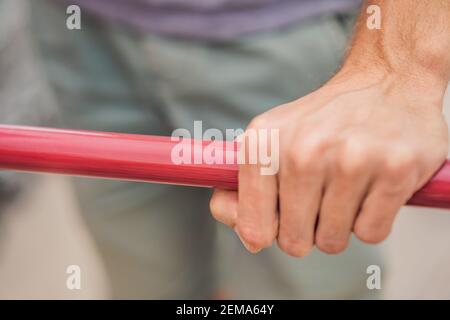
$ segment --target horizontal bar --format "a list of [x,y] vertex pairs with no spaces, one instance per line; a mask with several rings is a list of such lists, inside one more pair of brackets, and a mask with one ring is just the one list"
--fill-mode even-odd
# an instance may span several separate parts
[[[0,125],[0,169],[33,172],[40,172],[114,179],[217,188],[236,190],[238,185],[238,167],[236,159],[237,145],[231,142],[190,140],[159,136],[57,129],[4,125]],[[414,194],[407,204],[450,209],[450,162],[448,159],[441,168],[425,186]],[[173,158],[174,148],[180,148],[181,144],[191,151],[191,164],[175,164]],[[207,146],[215,158],[221,157],[226,164],[215,164],[195,163],[195,159],[203,159],[203,151]],[[234,162],[226,161],[233,158]]]

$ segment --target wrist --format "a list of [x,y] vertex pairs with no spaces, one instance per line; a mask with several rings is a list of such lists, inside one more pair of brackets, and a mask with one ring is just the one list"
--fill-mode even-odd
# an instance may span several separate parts
[[442,108],[444,95],[447,87],[448,82],[444,81],[440,76],[432,73],[423,73],[405,72],[387,67],[379,63],[368,63],[365,65],[359,62],[357,63],[347,60],[341,69],[336,74],[325,86],[329,88],[335,93],[342,93],[369,88],[378,88],[385,97],[391,96],[406,100],[409,104]]
[[[450,80],[450,50],[449,31],[450,23],[447,17],[450,7],[450,3],[444,2],[423,1],[415,6],[408,2],[394,1],[380,1],[373,0],[365,2],[365,7],[372,4],[378,5],[383,13],[381,29],[370,29],[366,27],[366,17],[364,8],[357,24],[351,47],[341,69],[335,78],[340,80],[354,78],[353,82],[361,82],[360,86],[375,83],[389,83],[396,88],[403,89],[421,99],[429,99],[433,101],[441,101]],[[423,12],[427,12],[429,17],[433,17],[433,24],[428,18],[424,18]],[[397,12],[404,12],[404,19],[400,18]]]

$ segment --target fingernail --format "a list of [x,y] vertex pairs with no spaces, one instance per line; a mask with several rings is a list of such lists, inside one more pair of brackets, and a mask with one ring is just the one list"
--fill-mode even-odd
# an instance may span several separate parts
[[242,243],[246,249],[248,251],[254,254],[255,254],[261,251],[261,248],[255,248],[244,241],[237,230],[237,227],[235,227],[234,230],[237,235]]

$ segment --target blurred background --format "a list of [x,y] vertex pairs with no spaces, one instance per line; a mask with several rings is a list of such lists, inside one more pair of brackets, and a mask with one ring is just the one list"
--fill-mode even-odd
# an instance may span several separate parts
[[[103,267],[81,218],[70,182],[64,177],[48,175],[26,175],[0,172],[0,299],[45,299],[49,298],[64,299],[97,299],[109,297],[109,290]],[[450,211],[444,211],[409,207],[402,209],[391,236],[382,246],[387,259],[387,273],[381,297],[388,299],[450,299]],[[39,125],[50,125],[57,117],[55,102],[42,77],[39,65],[33,54],[30,42],[26,2],[19,0],[0,0],[0,123],[23,123]],[[79,265],[83,271],[82,290],[66,290],[66,267],[73,264]],[[450,121],[450,100],[447,93],[445,112]]]

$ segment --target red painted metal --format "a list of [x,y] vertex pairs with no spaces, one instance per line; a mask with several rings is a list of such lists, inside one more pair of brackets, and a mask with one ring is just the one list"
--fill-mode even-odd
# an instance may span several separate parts
[[[235,160],[233,164],[194,164],[194,158],[202,159],[202,147],[208,147],[214,150],[216,156],[235,158],[236,144],[185,139],[181,141],[169,137],[87,131],[42,128],[4,125],[0,125],[0,169],[34,172],[42,172],[150,182],[220,188],[233,190],[237,189],[238,167]],[[450,209],[450,161],[447,160],[443,166],[428,183],[409,200],[407,204]],[[174,164],[171,155],[174,147],[180,143],[190,145],[193,152],[191,156],[192,164]]]
[[[8,169],[21,171],[57,173],[82,176],[89,176],[137,181],[156,182],[162,183],[225,188],[231,189],[237,186],[237,165],[229,165],[185,164],[175,165],[171,159],[172,148],[180,142],[172,141],[171,137],[70,130],[0,125],[0,169]],[[209,142],[183,139],[182,143],[191,144],[193,149],[192,158],[200,152],[194,147],[208,144]],[[227,147],[230,152],[234,152],[234,143]],[[216,148],[217,152],[224,152],[224,148]]]

